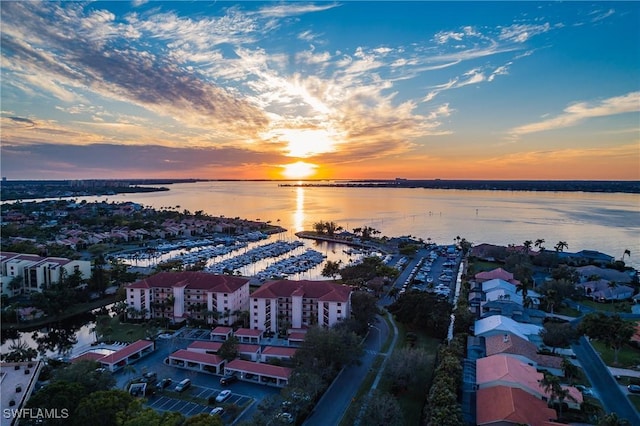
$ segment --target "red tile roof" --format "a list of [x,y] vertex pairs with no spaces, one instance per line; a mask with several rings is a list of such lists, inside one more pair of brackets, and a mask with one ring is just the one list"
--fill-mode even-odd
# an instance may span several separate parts
[[99,360],[102,363],[115,364],[125,359],[131,355],[144,349],[148,347],[153,348],[154,344],[152,341],[144,340],[139,340],[111,354],[105,356]]
[[194,342],[190,344],[187,348],[187,350],[199,350],[212,351],[217,352],[220,348],[222,346],[222,342],[200,341],[194,341]]
[[562,357],[538,354],[536,345],[531,342],[520,337],[512,333],[507,333],[503,334],[498,334],[484,337],[485,341],[486,355],[489,356],[496,354],[511,354],[523,356],[537,363],[542,367],[548,367],[560,369],[562,362]]
[[241,353],[257,353],[260,349],[260,345],[247,344],[243,344],[241,343],[237,345],[238,352]]
[[234,332],[235,337],[236,336],[245,337],[259,337],[263,334],[263,330],[257,330],[246,328],[240,328]]
[[183,272],[162,272],[128,285],[127,288],[161,288],[184,287],[191,289],[196,289],[220,293],[230,293],[234,292],[249,282],[248,278],[225,275],[217,275],[204,272],[194,271],[185,271]]
[[107,355],[99,353],[93,352],[86,352],[72,359],[71,362],[73,363],[81,361],[86,360],[98,361],[106,356]]
[[477,408],[476,419],[476,424],[479,425],[493,424],[499,422],[508,422],[512,424],[535,425],[553,424],[548,422],[553,419],[557,418],[557,413],[546,405],[548,404],[520,389],[503,386],[495,386],[490,388],[478,389],[476,396],[476,404]]
[[[545,391],[539,380],[543,379],[543,374],[536,371],[536,368],[508,355],[497,354],[476,360],[476,382],[481,388],[490,387],[494,385],[507,385],[520,388],[535,396],[537,395],[550,397],[549,393]],[[576,402],[581,404],[583,400],[582,394],[576,388],[563,386],[575,400]]]
[[306,337],[306,333],[300,332],[290,332],[288,336],[288,340],[295,341],[304,341],[305,337]]
[[284,356],[291,357],[295,354],[297,350],[296,348],[286,347],[267,346],[262,350],[262,355],[280,356]]
[[348,302],[351,291],[351,287],[324,281],[314,281],[304,280],[300,281],[282,280],[271,281],[264,284],[257,290],[251,294],[251,298],[261,298],[272,299],[280,297],[289,297],[295,295],[322,301]]
[[229,327],[218,326],[214,328],[211,333],[215,335],[229,335],[231,332],[232,334],[233,329],[230,327]]
[[509,281],[514,278],[513,274],[501,268],[497,268],[490,271],[484,271],[476,274],[475,279],[479,281],[487,281],[493,279],[501,279],[505,281]]
[[278,378],[288,379],[292,371],[292,369],[284,367],[276,366],[264,363],[258,363],[236,359],[228,363],[225,368],[236,370]]
[[182,349],[173,353],[168,357],[172,358],[187,361],[197,362],[200,363],[217,366],[224,362],[224,358],[217,355],[198,352]]

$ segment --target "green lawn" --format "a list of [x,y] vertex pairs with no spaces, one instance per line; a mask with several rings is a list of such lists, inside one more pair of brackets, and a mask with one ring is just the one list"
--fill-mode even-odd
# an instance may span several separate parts
[[640,412],[640,395],[628,395],[628,397],[630,401],[635,408],[636,410]]
[[475,260],[469,264],[469,274],[474,275],[480,272],[493,270],[494,269],[504,266],[504,265],[494,262],[485,261],[479,260]]
[[566,306],[562,306],[562,307],[554,309],[554,313],[561,315],[573,317],[578,317],[582,315],[582,312],[581,312],[576,309]]
[[112,341],[121,342],[134,342],[138,340],[148,338],[147,333],[149,328],[146,324],[123,323],[116,318],[105,316],[99,316],[96,321],[96,332],[97,340],[101,342],[108,342]]
[[[415,342],[414,347],[423,349],[429,354],[433,356],[433,364],[429,369],[429,373],[426,377],[426,381],[396,397],[403,412],[405,424],[420,424],[422,416],[422,411],[426,398],[428,389],[431,383],[433,370],[435,366],[436,354],[440,341],[420,332],[415,332]],[[375,360],[371,370],[366,377],[354,399],[354,402],[358,402],[368,393],[383,362],[383,357],[379,356]],[[357,414],[356,410],[360,407],[360,404],[356,403],[350,405],[339,426],[346,426],[352,424]],[[408,331],[403,324],[396,322],[398,330],[398,339],[396,343],[396,348],[400,348],[409,346],[410,342],[405,339]],[[378,390],[385,392],[389,392],[391,385],[383,374],[378,385]],[[383,353],[387,349],[390,344],[390,339],[383,344]],[[390,322],[388,327],[392,328]]]
[[[432,354],[433,364],[429,369],[429,373],[426,377],[425,382],[411,388],[396,397],[397,398],[404,415],[405,424],[412,425],[420,424],[422,416],[422,411],[427,395],[427,391],[431,384],[433,372],[435,365],[436,356],[440,340],[430,337],[423,333],[414,331],[417,338],[414,347],[424,349],[430,356]],[[399,333],[399,337],[396,348],[406,347],[411,344],[405,338],[408,330],[401,324],[397,323]],[[392,384],[383,376],[378,387],[382,391],[389,392]]]
[[614,312],[623,313],[631,313],[631,305],[627,302],[601,303],[586,299],[579,301],[579,303],[586,306],[598,311],[609,312],[616,313]]
[[618,364],[614,364],[614,351],[601,342],[596,340],[592,340],[591,343],[596,351],[598,352],[606,365],[621,368],[637,368],[640,364],[640,350],[639,350],[627,345],[620,350],[618,356]]

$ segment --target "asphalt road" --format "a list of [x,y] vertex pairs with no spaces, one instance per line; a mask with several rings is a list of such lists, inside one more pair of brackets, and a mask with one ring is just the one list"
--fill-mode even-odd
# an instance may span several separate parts
[[315,426],[338,425],[359,389],[362,382],[370,370],[377,354],[388,337],[390,332],[387,322],[382,317],[378,316],[378,320],[371,328],[363,344],[364,354],[360,360],[360,364],[349,365],[343,369],[322,397],[310,415],[303,424],[307,426]]
[[[380,317],[371,329],[364,343],[365,354],[361,359],[361,364],[346,367],[339,375],[321,399],[311,414],[304,423],[305,426],[313,426],[338,425],[371,368],[376,355],[379,351],[391,332],[386,321]],[[400,289],[406,283],[414,268],[422,258],[427,257],[431,250],[422,249],[409,259],[407,263],[394,283],[394,287]],[[431,274],[435,277],[439,276],[442,266],[445,261],[445,257],[440,257],[435,263]],[[394,299],[384,295],[377,304],[383,308],[393,303]],[[391,261],[390,265],[397,263],[401,256],[397,256]]]
[[584,336],[579,339],[579,343],[572,345],[572,348],[588,377],[591,382],[593,388],[608,413],[615,412],[619,418],[627,419],[632,425],[640,425],[640,417],[623,392],[609,370]]

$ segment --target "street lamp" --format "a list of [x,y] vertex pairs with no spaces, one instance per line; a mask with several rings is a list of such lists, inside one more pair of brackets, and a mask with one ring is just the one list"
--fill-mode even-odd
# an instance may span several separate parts
[[369,328],[373,328],[373,329],[377,330],[378,344],[378,352],[381,352],[382,347],[381,346],[381,330],[377,327],[372,324],[369,324]]

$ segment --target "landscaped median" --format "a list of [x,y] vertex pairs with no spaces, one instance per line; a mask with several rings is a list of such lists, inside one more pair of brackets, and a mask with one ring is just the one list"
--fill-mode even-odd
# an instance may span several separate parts
[[389,413],[389,417],[393,417],[397,424],[419,424],[422,417],[422,411],[435,365],[435,356],[440,340],[428,336],[420,331],[407,331],[405,326],[390,319],[390,315],[384,318],[391,330],[394,321],[398,330],[398,338],[394,347],[390,347],[394,337],[390,335],[383,345],[383,353],[387,353],[388,358],[375,392],[372,392],[372,387],[385,359],[384,355],[378,355],[375,360],[370,371],[366,377],[340,424],[342,426],[352,425],[359,422],[360,426],[368,424],[368,420],[377,414],[383,406]]

